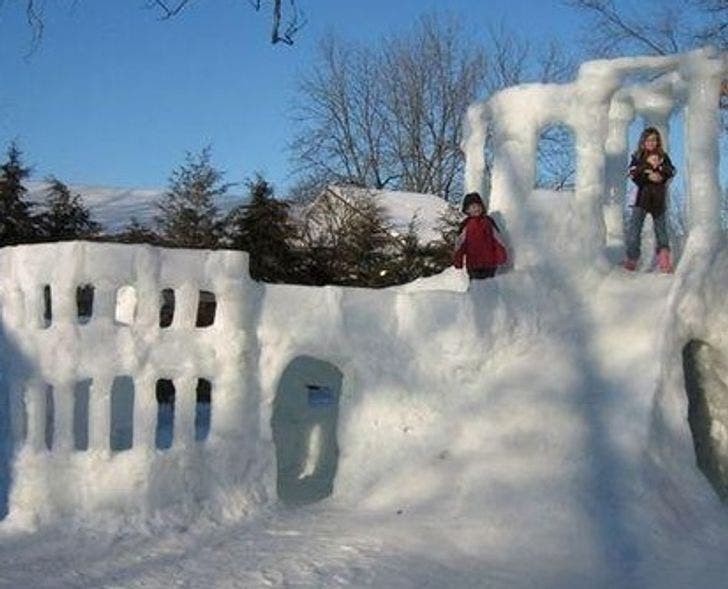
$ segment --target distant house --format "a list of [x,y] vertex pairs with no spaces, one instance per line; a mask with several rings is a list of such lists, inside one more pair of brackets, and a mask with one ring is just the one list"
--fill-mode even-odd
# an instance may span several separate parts
[[441,236],[439,229],[443,217],[458,216],[458,209],[440,197],[429,194],[373,189],[350,186],[329,185],[313,201],[299,212],[300,217],[307,221],[309,226],[322,230],[326,227],[336,226],[337,219],[342,219],[348,215],[357,215],[360,208],[360,203],[372,198],[379,205],[390,224],[392,237],[397,238],[406,234],[413,223],[419,242],[423,245],[439,240]]

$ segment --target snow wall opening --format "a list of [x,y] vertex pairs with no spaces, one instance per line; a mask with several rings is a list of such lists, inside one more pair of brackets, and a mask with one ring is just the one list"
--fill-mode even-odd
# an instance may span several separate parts
[[291,505],[301,505],[316,502],[332,494],[337,469],[339,452],[336,434],[339,411],[339,400],[343,378],[342,374],[333,364],[307,356],[299,356],[291,361],[282,374],[275,398],[271,423],[276,451],[277,475],[277,493],[280,500]]
[[683,347],[682,355],[685,384],[688,400],[688,420],[693,440],[698,466],[723,501],[728,501],[728,383],[725,377],[728,373],[726,359],[716,350],[701,340],[692,340]]

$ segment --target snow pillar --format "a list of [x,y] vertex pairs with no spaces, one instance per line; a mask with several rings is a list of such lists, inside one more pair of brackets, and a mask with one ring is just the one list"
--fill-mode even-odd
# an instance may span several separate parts
[[157,379],[153,369],[147,366],[134,379],[134,388],[135,392],[134,399],[133,428],[133,446],[136,450],[140,448],[149,449],[154,448],[155,444],[157,413],[156,384]]
[[104,451],[108,451],[110,447],[110,434],[111,408],[110,397],[113,377],[102,375],[93,375],[89,393],[88,434],[88,444],[89,450]]
[[629,101],[615,96],[611,103],[609,113],[609,126],[605,148],[606,159],[605,166],[605,181],[606,187],[603,197],[603,210],[607,237],[612,241],[622,239],[624,231],[623,224],[623,210],[626,198],[626,173],[629,155],[629,126],[634,117],[634,109]]
[[485,172],[485,148],[487,132],[487,112],[485,103],[476,103],[469,106],[465,117],[462,143],[461,148],[465,156],[465,174],[464,185],[465,193],[476,192],[480,193],[482,197],[486,198],[488,193],[488,184]]
[[68,453],[72,451],[74,442],[73,437],[73,418],[74,388],[72,380],[64,379],[53,383],[54,423],[53,449],[54,452]]
[[687,179],[688,219],[690,234],[697,232],[704,235],[710,242],[716,239],[720,231],[720,191],[718,174],[719,162],[719,107],[721,80],[728,72],[728,65],[723,57],[712,51],[703,50],[694,52],[685,56],[681,72],[687,82],[687,104],[685,118],[686,135],[685,152],[689,171]]
[[40,452],[46,450],[45,437],[47,406],[46,398],[47,388],[43,382],[34,379],[28,382],[25,388],[25,396],[28,424],[27,443],[32,452]]
[[186,375],[174,381],[176,391],[175,398],[175,413],[174,438],[173,445],[183,447],[189,446],[194,441],[194,437],[196,400],[196,391],[197,377]]

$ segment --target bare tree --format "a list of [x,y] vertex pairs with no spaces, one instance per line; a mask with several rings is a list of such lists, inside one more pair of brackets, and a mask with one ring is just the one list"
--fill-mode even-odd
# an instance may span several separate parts
[[[294,0],[245,0],[256,12],[260,12],[266,7],[270,7],[271,23],[271,43],[293,45],[296,35],[306,23],[306,18]],[[18,4],[23,7],[25,18],[32,35],[30,50],[30,55],[37,48],[43,36],[45,27],[44,10],[45,0],[22,0]],[[148,0],[143,6],[157,14],[160,20],[170,20],[177,16],[199,0]],[[68,4],[73,7],[77,6],[83,0],[68,0]],[[6,0],[0,0],[0,11],[7,5]]]
[[[566,80],[574,73],[575,65],[555,42],[543,50],[502,27],[492,30],[487,48],[470,38],[456,19],[424,15],[409,34],[385,38],[375,47],[364,47],[329,36],[321,43],[318,60],[299,83],[299,100],[294,115],[297,128],[292,147],[293,159],[307,186],[330,182],[347,183],[370,188],[388,188],[437,194],[449,200],[459,198],[462,186],[463,161],[460,146],[463,117],[470,102],[511,85],[531,81],[557,82]],[[573,172],[573,154],[571,159],[551,157],[551,162],[564,161],[569,170],[558,170],[559,178],[568,178]],[[562,149],[555,134],[543,149]]]
[[631,6],[616,6],[613,0],[566,0],[566,4],[585,14],[588,18],[585,24],[585,45],[595,56],[602,57],[632,52],[665,55],[680,52],[707,44],[715,45],[722,50],[728,49],[728,0],[673,0],[650,4],[648,11],[643,3],[636,2]]
[[482,48],[466,40],[461,27],[456,21],[427,16],[420,19],[411,34],[403,37],[389,37],[372,49],[329,37],[322,42],[317,63],[299,82],[301,100],[294,113],[297,130],[292,146],[292,153],[299,172],[326,181],[344,182],[371,188],[389,188],[434,193],[449,199],[458,193],[462,164],[459,148],[462,117],[469,103],[482,94],[484,88],[485,60]]

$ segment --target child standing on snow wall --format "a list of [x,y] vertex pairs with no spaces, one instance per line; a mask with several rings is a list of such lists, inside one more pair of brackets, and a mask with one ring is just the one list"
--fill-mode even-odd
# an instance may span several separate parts
[[656,250],[659,270],[668,274],[673,271],[667,231],[666,208],[667,181],[675,175],[675,169],[668,155],[664,152],[659,131],[653,127],[647,127],[641,134],[637,149],[632,156],[629,169],[629,175],[637,186],[636,200],[632,207],[632,211],[626,235],[626,258],[623,264],[624,268],[630,271],[635,271],[640,256],[641,234],[645,217],[648,213],[652,215],[656,242]]
[[453,265],[459,269],[463,267],[463,257],[470,279],[486,279],[494,276],[498,266],[503,265],[507,262],[507,252],[500,237],[498,228],[494,220],[486,214],[483,202],[478,193],[469,193],[464,198],[462,208],[467,217],[460,225]]

